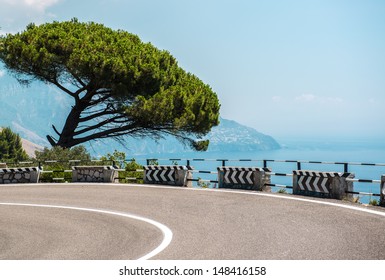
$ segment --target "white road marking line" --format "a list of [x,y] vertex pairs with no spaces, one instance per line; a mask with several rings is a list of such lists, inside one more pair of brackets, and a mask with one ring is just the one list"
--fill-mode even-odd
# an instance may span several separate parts
[[281,195],[265,193],[253,192],[242,191],[219,189],[213,189],[205,188],[207,189],[191,188],[186,188],[166,186],[145,185],[137,184],[104,184],[102,185],[117,186],[125,186],[129,187],[131,186],[143,188],[156,188],[167,189],[195,191],[207,191],[228,193],[232,193],[246,195],[264,196],[268,197],[299,201],[331,206],[335,207],[339,207],[347,209],[359,211],[385,217],[385,212],[362,208],[356,206],[341,204],[338,203],[319,200],[315,200],[298,197],[286,195]]
[[171,243],[173,235],[172,231],[166,226],[158,222],[148,218],[146,218],[131,214],[106,210],[95,209],[91,208],[86,208],[66,206],[51,205],[37,204],[15,203],[0,203],[0,205],[11,206],[16,206],[37,207],[50,208],[65,209],[83,211],[98,213],[113,215],[120,216],[145,222],[150,224],[156,227],[161,231],[163,235],[163,239],[160,245],[152,251],[136,260],[147,260],[155,256],[164,250]]

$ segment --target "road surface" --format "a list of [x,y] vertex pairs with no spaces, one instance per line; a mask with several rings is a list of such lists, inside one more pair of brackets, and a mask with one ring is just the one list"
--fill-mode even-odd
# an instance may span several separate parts
[[[76,184],[0,185],[0,259],[12,260],[17,259],[74,259],[137,259],[145,256],[155,259],[191,259],[195,260],[206,259],[270,260],[329,259],[385,259],[385,210],[379,207],[365,207],[339,201],[245,191],[204,190],[155,186],[107,184],[87,184]],[[171,231],[162,230],[162,226]]]

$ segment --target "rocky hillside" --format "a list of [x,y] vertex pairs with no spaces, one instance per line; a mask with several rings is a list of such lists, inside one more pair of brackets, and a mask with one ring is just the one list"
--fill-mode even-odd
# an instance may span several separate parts
[[41,146],[31,142],[27,140],[22,138],[22,144],[23,148],[30,157],[34,157],[35,155],[35,151],[42,151],[44,148]]
[[[23,149],[25,150],[28,155],[28,156],[33,157],[35,156],[35,151],[42,151],[44,149],[43,147],[32,142],[23,138],[21,138],[22,144]],[[0,126],[0,133],[2,129]]]

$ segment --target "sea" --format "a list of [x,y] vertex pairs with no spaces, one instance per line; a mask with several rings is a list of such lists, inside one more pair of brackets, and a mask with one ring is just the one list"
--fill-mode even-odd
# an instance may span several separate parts
[[[247,151],[197,152],[182,151],[177,154],[157,154],[139,155],[133,156],[139,163],[146,164],[146,159],[156,159],[156,162],[161,165],[177,164],[184,165],[189,164],[194,167],[194,170],[215,172],[219,166],[250,167],[263,167],[265,159],[268,167],[272,168],[272,172],[289,174],[298,169],[297,163],[288,161],[301,161],[301,170],[306,170],[336,172],[345,172],[345,167],[343,163],[347,163],[348,172],[354,173],[356,179],[375,180],[381,180],[381,176],[385,173],[385,143],[382,139],[368,140],[345,141],[341,140],[315,140],[279,139],[282,148],[277,150],[261,151]],[[370,200],[379,200],[380,188],[380,182],[366,183],[354,182],[354,192],[361,193],[355,195],[359,200],[360,203],[368,204]],[[272,184],[292,186],[292,177],[272,176],[271,178]],[[198,173],[194,173],[194,178],[198,178],[204,180],[217,180],[217,174]],[[272,192],[282,191],[283,188],[287,193],[291,193],[291,188],[272,187]],[[213,188],[217,187],[217,184],[208,182],[207,185]],[[376,166],[361,165],[366,163],[376,164]],[[306,163],[306,161],[315,161],[323,163]]]

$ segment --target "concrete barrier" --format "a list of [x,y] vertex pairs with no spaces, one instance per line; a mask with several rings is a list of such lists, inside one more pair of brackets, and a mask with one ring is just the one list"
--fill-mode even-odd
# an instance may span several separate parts
[[353,182],[347,180],[348,178],[352,179],[356,176],[352,173],[321,172],[319,171],[295,170],[297,171],[293,171],[293,194],[329,198],[342,200],[343,199],[353,200],[353,195],[345,192],[353,192]]
[[266,172],[271,172],[271,168],[255,168],[233,167],[218,167],[218,187],[221,188],[242,189],[261,191],[266,191],[271,192],[271,187],[267,185],[270,184],[271,180],[270,175]]
[[113,183],[118,177],[118,171],[112,166],[73,166],[72,169],[72,181],[75,182],[98,182]]
[[0,184],[8,184],[17,183],[15,184],[24,183],[37,183],[39,179],[40,171],[41,170],[37,167],[20,167],[16,168],[1,168],[0,171]]
[[143,179],[145,184],[159,184],[179,186],[192,187],[192,182],[187,180],[192,178],[192,167],[182,166],[178,166],[160,165],[162,166],[154,165],[144,166],[144,175]]

